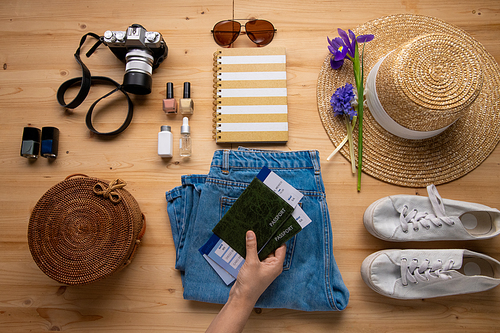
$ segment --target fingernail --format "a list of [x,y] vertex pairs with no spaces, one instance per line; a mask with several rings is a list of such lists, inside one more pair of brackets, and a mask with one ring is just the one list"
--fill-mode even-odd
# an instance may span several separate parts
[[249,231],[247,231],[246,238],[248,240],[253,240],[255,238],[255,234],[253,232]]

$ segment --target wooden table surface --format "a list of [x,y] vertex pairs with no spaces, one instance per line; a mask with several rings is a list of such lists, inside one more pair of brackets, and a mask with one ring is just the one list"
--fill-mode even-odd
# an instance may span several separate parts
[[[435,332],[488,331],[500,330],[500,288],[475,294],[418,300],[394,300],[375,293],[363,283],[359,271],[362,260],[374,251],[389,248],[467,248],[500,259],[500,239],[481,241],[395,244],[375,239],[363,228],[362,215],[367,206],[380,197],[396,194],[427,194],[424,188],[407,188],[390,185],[363,174],[362,189],[359,194],[347,160],[339,155],[329,162],[325,159],[334,148],[324,130],[318,114],[316,99],[316,82],[327,48],[326,36],[335,37],[337,28],[352,28],[366,21],[390,14],[407,13],[435,16],[466,30],[500,62],[500,2],[496,0],[466,1],[462,0],[300,1],[283,0],[143,1],[42,1],[12,0],[0,2],[0,332],[57,331],[80,332],[84,331],[111,332],[134,331],[203,332],[222,306],[183,300],[180,273],[174,269],[175,253],[166,207],[165,192],[180,184],[181,174],[207,173],[214,149],[237,148],[237,144],[217,145],[212,138],[212,77],[213,53],[217,48],[210,31],[216,21],[232,18],[264,18],[274,23],[278,31],[271,45],[287,47],[289,138],[287,145],[246,145],[250,147],[290,150],[319,149],[334,237],[334,255],[351,295],[348,307],[342,312],[304,312],[280,309],[255,309],[246,327],[246,332],[397,332],[418,330]],[[127,188],[136,198],[147,219],[148,229],[132,265],[108,279],[86,286],[65,286],[48,278],[33,261],[28,247],[27,230],[30,213],[37,201],[51,187],[74,172],[109,180],[121,178],[128,182]],[[78,108],[68,113],[56,102],[56,91],[63,81],[82,74],[73,56],[82,35],[90,31],[101,35],[107,30],[124,30],[133,23],[140,23],[148,30],[161,32],[169,47],[168,59],[153,74],[153,92],[146,96],[134,96],[135,114],[130,128],[114,139],[102,139],[89,133],[84,121],[87,108],[110,87],[92,86],[88,99]],[[195,111],[190,123],[194,148],[191,158],[181,159],[175,146],[173,159],[163,159],[157,156],[157,134],[161,125],[172,125],[175,141],[179,138],[182,115],[166,118],[162,110],[165,83],[174,82],[175,98],[181,98],[183,81],[191,82]],[[499,147],[476,169],[462,178],[437,187],[442,197],[500,207],[500,151]],[[60,129],[59,155],[53,163],[42,157],[33,163],[19,155],[24,126],[54,126]],[[93,74],[107,76],[121,82],[125,66],[103,45],[92,56],[83,59]],[[125,101],[107,104],[95,117],[98,129],[104,131],[117,128],[124,117]],[[240,36],[233,47],[255,47],[246,36]]]

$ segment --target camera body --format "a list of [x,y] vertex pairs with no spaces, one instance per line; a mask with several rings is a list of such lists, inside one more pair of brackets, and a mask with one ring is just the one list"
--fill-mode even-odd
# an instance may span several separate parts
[[145,95],[151,93],[152,79],[152,73],[168,55],[168,48],[162,36],[159,32],[154,32],[148,31],[142,26],[138,24],[134,24],[128,27],[126,31],[106,31],[102,39],[103,43],[108,46],[118,59],[125,61],[126,65],[125,73],[123,83],[123,89],[128,92],[140,95]]

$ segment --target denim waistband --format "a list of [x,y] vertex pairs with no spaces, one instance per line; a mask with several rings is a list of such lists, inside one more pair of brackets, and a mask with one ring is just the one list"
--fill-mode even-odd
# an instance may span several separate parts
[[211,165],[211,168],[214,167],[220,168],[223,173],[227,173],[232,169],[253,169],[260,170],[264,164],[269,168],[277,170],[284,169],[311,169],[316,174],[320,174],[320,160],[318,151],[314,150],[298,151],[285,152],[281,151],[257,150],[242,148],[240,146],[239,150],[231,150],[227,149],[215,151]]
[[264,165],[273,171],[283,179],[305,195],[324,195],[325,189],[322,181],[319,154],[316,150],[294,151],[285,152],[281,151],[257,150],[243,148],[241,147],[237,150],[219,150],[215,151],[206,183],[216,183],[222,186],[245,188],[259,172]]
[[195,184],[195,185],[204,183],[207,177],[207,175],[205,174],[192,174],[188,175],[182,175],[181,177],[181,181],[182,185],[191,185]]

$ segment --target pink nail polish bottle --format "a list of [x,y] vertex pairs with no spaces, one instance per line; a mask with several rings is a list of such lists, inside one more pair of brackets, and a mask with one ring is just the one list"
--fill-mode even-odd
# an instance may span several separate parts
[[166,99],[163,99],[163,108],[164,112],[168,115],[173,114],[177,114],[177,104],[175,98],[174,100],[173,91],[173,84],[172,82],[168,82],[166,86]]

